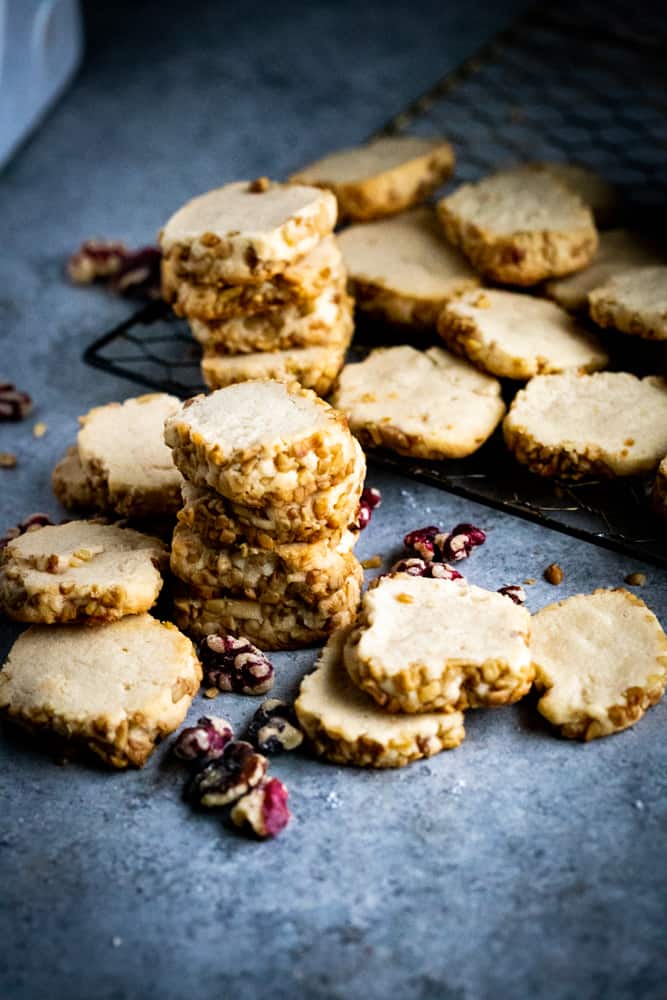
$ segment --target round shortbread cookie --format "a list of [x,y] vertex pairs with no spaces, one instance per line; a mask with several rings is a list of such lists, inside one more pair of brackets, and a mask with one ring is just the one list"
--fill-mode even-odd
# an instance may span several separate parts
[[579,164],[559,162],[543,162],[531,164],[533,168],[545,171],[553,176],[581,199],[592,211],[596,224],[601,227],[607,226],[612,222],[619,208],[619,193],[615,186],[590,169]]
[[552,302],[525,294],[485,288],[466,293],[444,306],[438,321],[438,332],[449,348],[461,355],[489,374],[519,380],[528,379],[538,374],[554,373],[570,370],[588,372],[604,368],[608,363],[608,356],[597,338],[581,326],[566,312]]
[[347,578],[342,588],[327,597],[314,607],[297,600],[285,601],[280,605],[264,605],[257,601],[237,599],[221,593],[215,596],[197,594],[182,587],[177,587],[174,603],[174,618],[179,627],[197,640],[214,633],[230,633],[247,638],[261,649],[270,651],[297,649],[320,643],[336,630],[348,626],[354,621],[360,597],[363,578],[361,567],[358,563],[355,573]]
[[440,220],[448,239],[463,250],[475,267],[487,277],[503,283],[531,285],[547,278],[571,273],[587,266],[597,249],[598,239],[591,211],[580,199],[550,173],[525,166],[498,172],[475,183],[465,184],[439,202],[437,208]]
[[513,703],[523,697],[531,687],[534,674],[529,649],[530,613],[503,595],[458,581],[426,578],[400,573],[382,578],[364,595],[357,621],[345,644],[344,663],[353,682],[389,711],[413,713],[462,710],[467,708],[497,706]]
[[515,396],[503,425],[504,440],[517,459],[539,475],[579,479],[590,475],[608,477],[639,475],[653,471],[667,451],[667,381],[655,377],[639,378],[629,373],[602,372],[589,375],[565,374],[538,376]]
[[107,513],[106,494],[96,493],[82,466],[77,446],[71,446],[53,469],[52,478],[52,486],[55,496],[64,507],[70,510],[85,512],[97,511],[101,513]]
[[280,274],[252,284],[227,284],[207,283],[178,275],[171,258],[162,258],[162,294],[177,315],[209,321],[221,321],[263,313],[269,310],[290,307],[312,309],[314,301],[329,287],[342,284],[345,274],[342,257],[334,236],[322,240],[306,255],[297,259]]
[[155,603],[163,583],[161,572],[167,568],[167,551],[160,540],[129,529],[90,521],[73,521],[60,525],[47,526],[21,535],[9,542],[0,553],[0,606],[7,615],[17,621],[49,624],[65,622],[93,623],[114,621],[127,615],[145,612]]
[[204,353],[201,364],[203,380],[210,389],[216,389],[248,380],[273,379],[299,385],[312,390],[321,396],[326,396],[330,391],[344,363],[349,341],[339,347],[315,346],[240,355],[233,357]]
[[206,322],[193,318],[189,321],[193,336],[205,350],[223,355],[251,354],[264,351],[279,351],[298,347],[323,346],[336,347],[348,342],[353,328],[353,301],[345,292],[345,282],[340,280],[327,288],[310,303],[286,306],[283,310],[274,309],[261,313],[234,317],[226,321]]
[[537,708],[566,738],[590,740],[620,731],[636,723],[646,710],[662,698],[667,680],[667,639],[658,620],[641,599],[625,590],[598,590],[591,594],[575,596],[544,608],[532,618],[531,650],[536,673],[535,684],[543,692]]
[[348,531],[336,545],[324,541],[315,543],[293,542],[278,546],[271,550],[249,546],[213,549],[207,546],[199,534],[180,522],[174,531],[171,553],[171,568],[174,575],[201,594],[207,591],[224,592],[232,596],[278,605],[289,599],[297,599],[314,606],[333,592],[343,587],[347,577],[356,573],[357,562],[352,551],[357,539],[357,534]]
[[404,455],[433,459],[463,457],[476,451],[490,436],[505,413],[499,382],[441,348],[434,347],[422,352],[406,345],[373,351],[363,362],[346,365],[340,375],[332,403],[347,415],[352,431],[365,446],[384,446]]
[[652,340],[667,340],[667,266],[637,268],[614,275],[608,282],[590,292],[588,297],[591,317],[600,327],[613,327],[624,333]]
[[147,614],[131,616],[115,623],[94,628],[71,625],[54,628],[33,625],[17,639],[0,674],[0,712],[33,732],[56,736],[74,747],[87,747],[112,767],[142,766],[151,753],[157,741],[177,729],[184,719],[203,675],[191,642],[170,623],[161,623]]
[[323,237],[331,233],[336,223],[337,211],[336,199],[329,191],[301,185],[240,181],[212,190],[189,201],[170,218],[160,233],[159,240],[163,254],[176,262],[181,273],[194,275],[195,280],[256,283],[281,272],[297,258],[311,251]]
[[660,462],[652,490],[652,499],[654,510],[662,517],[667,518],[667,456]]
[[460,252],[447,244],[439,231],[436,216],[431,208],[423,207],[393,218],[365,225],[352,226],[339,235],[339,242],[358,308],[391,323],[427,328],[435,327],[438,315],[444,303],[458,294],[479,284],[479,279]]
[[462,712],[403,715],[391,714],[378,706],[375,701],[352,683],[342,661],[343,649],[349,630],[345,629],[332,635],[319,658],[314,671],[302,679],[299,695],[294,706],[298,718],[316,753],[336,763],[377,768],[402,767],[412,762],[459,746],[465,736],[464,721]]
[[112,511],[123,517],[144,517],[174,514],[180,506],[181,475],[174,465],[171,453],[164,441],[164,421],[181,409],[181,400],[168,394],[156,393],[129,399],[122,403],[111,403],[92,409],[80,419],[81,427],[77,439],[78,455],[95,500],[95,509]]
[[425,200],[451,175],[455,160],[453,147],[442,138],[392,136],[379,138],[365,146],[342,149],[302,168],[289,179],[293,181],[330,189],[336,195],[340,220],[367,221],[403,211]]
[[339,483],[324,491],[311,494],[301,502],[255,508],[250,508],[230,502],[214,491],[197,487],[186,481],[182,491],[184,505],[177,515],[179,522],[194,529],[208,546],[214,548],[250,545],[269,550],[288,542],[315,542],[327,540],[334,545],[340,540],[344,531],[355,524],[366,473],[365,455],[355,440],[356,461],[354,471]]
[[616,229],[600,233],[598,249],[591,262],[586,268],[574,274],[546,282],[544,289],[546,295],[570,311],[583,311],[588,309],[588,294],[611,279],[614,275],[632,268],[665,263],[665,254],[640,234],[625,229]]
[[164,438],[173,450],[175,462],[186,478],[197,485],[211,488],[235,502],[251,507],[303,501],[310,494],[327,489],[353,473],[357,459],[354,443],[345,418],[310,390],[272,380],[239,383],[186,401],[180,411],[166,421]]

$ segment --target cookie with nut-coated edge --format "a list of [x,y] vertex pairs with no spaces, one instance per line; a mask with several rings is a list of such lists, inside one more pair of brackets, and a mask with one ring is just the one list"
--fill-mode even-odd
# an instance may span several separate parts
[[546,295],[564,308],[573,312],[588,311],[588,295],[595,289],[605,284],[615,275],[636,267],[665,264],[667,258],[661,250],[644,236],[636,232],[621,228],[600,232],[598,249],[588,266],[582,270],[567,276],[550,280],[545,283],[544,290]]
[[280,604],[290,598],[297,598],[309,605],[314,605],[332,592],[342,587],[348,576],[356,572],[356,559],[352,551],[358,536],[348,530],[336,544],[331,544],[328,539],[320,542],[291,542],[268,549],[245,545],[225,548],[210,548],[198,533],[180,522],[174,531],[171,552],[171,568],[174,575],[200,592],[207,590],[224,591],[230,595],[260,601],[265,604]]
[[505,413],[498,380],[478,370],[466,361],[436,346],[423,352],[404,344],[397,347],[375,349],[363,362],[345,365],[341,373],[331,402],[347,415],[352,430],[364,446],[389,448],[403,455],[433,459],[464,457],[476,451],[491,435]]
[[535,685],[543,693],[537,708],[566,738],[589,740],[609,735],[634,725],[663,695],[667,679],[667,638],[656,617],[639,597],[623,589],[613,590],[597,590],[591,594],[577,595],[543,608],[532,619],[531,651],[536,673]]
[[632,374],[620,372],[599,372],[588,375],[570,373],[536,376],[515,396],[503,425],[505,442],[517,460],[539,475],[577,479],[592,475],[606,478],[647,474],[654,470],[667,450],[667,381],[656,377],[639,378]]
[[66,509],[89,513],[95,511],[99,513],[107,513],[109,509],[105,506],[104,499],[93,487],[82,465],[77,446],[70,446],[53,469],[52,478],[52,486],[55,496]]
[[189,322],[192,335],[202,346],[204,351],[227,355],[250,354],[265,351],[279,351],[302,347],[321,346],[336,347],[348,342],[353,328],[353,301],[345,292],[345,280],[337,279],[313,300],[289,305],[281,309],[270,309],[263,312],[237,316],[221,321],[205,321],[191,318]]
[[588,298],[591,318],[601,327],[612,327],[624,333],[650,340],[667,340],[667,266],[637,268],[616,274],[604,284],[590,292]]
[[396,573],[382,578],[364,594],[357,621],[345,642],[343,660],[352,681],[387,711],[413,713],[438,711],[449,712],[470,708],[500,706],[516,702],[529,691],[534,675],[529,648],[530,618],[528,611],[501,594],[470,585],[462,580],[446,580]]
[[348,340],[337,346],[331,347],[322,345],[231,356],[205,352],[201,362],[201,368],[204,381],[210,389],[217,389],[247,380],[272,379],[299,385],[312,390],[322,397],[330,392],[343,365],[352,332],[350,323]]
[[337,197],[340,220],[368,221],[401,212],[425,200],[451,175],[455,161],[454,149],[445,139],[408,136],[384,136],[364,146],[341,149],[302,168],[290,177],[292,181],[330,189]]
[[159,740],[179,728],[201,683],[201,668],[191,641],[170,623],[162,623],[147,614],[139,614],[114,623],[93,628],[70,624],[55,628],[32,626],[16,640],[0,673],[0,713],[34,733],[64,741],[68,749],[87,748],[112,767],[143,766]]
[[502,283],[521,285],[532,285],[548,278],[569,274],[586,267],[597,249],[598,237],[591,211],[578,197],[550,173],[527,165],[498,172],[473,183],[466,183],[438,203],[437,210],[443,230],[452,244],[461,248],[476,269],[486,277]]
[[157,539],[130,529],[92,521],[71,521],[60,525],[51,525],[25,533],[10,541],[0,552],[0,606],[6,615],[17,621],[48,624],[72,622],[87,623],[110,622],[127,615],[145,612],[155,603],[162,587],[162,573],[167,567],[168,558],[165,546]]
[[226,321],[291,307],[303,310],[312,309],[316,299],[333,285],[340,287],[345,279],[345,272],[340,251],[334,238],[330,236],[322,240],[309,253],[293,262],[281,273],[252,284],[223,284],[212,281],[205,282],[179,275],[170,258],[162,258],[162,294],[177,315],[208,321]]
[[260,380],[239,383],[186,401],[181,410],[165,422],[165,440],[172,449],[175,463],[186,478],[197,485],[212,489],[237,503],[252,507],[303,501],[309,495],[331,487],[353,472],[358,458],[346,418],[310,390],[273,380]]
[[326,540],[335,545],[348,527],[355,525],[366,472],[365,455],[355,440],[355,466],[351,474],[329,489],[311,494],[302,501],[258,508],[251,508],[231,502],[213,491],[186,482],[182,488],[183,506],[177,515],[179,523],[192,527],[207,545],[214,548],[249,545],[269,550],[288,542],[316,542]]
[[357,563],[352,574],[348,576],[342,587],[323,598],[314,607],[297,598],[287,598],[279,605],[232,597],[227,594],[208,591],[200,594],[189,588],[176,584],[174,600],[174,621],[184,632],[196,639],[222,632],[245,637],[262,650],[270,651],[289,650],[312,646],[322,642],[337,629],[349,626],[354,621],[360,597],[363,578],[361,566]]
[[351,226],[340,234],[339,242],[357,306],[361,311],[391,323],[420,328],[434,328],[443,304],[458,294],[479,284],[478,277],[460,252],[445,242],[439,229],[434,210],[429,207],[422,207],[390,219],[368,224]]
[[336,223],[337,211],[336,199],[331,193],[311,186],[276,183],[261,179],[254,182],[242,181],[231,183],[191,199],[170,218],[160,232],[159,241],[164,257],[172,262],[178,273],[198,281],[254,284],[283,272],[288,265],[314,249],[321,239],[331,233]]
[[303,678],[294,708],[300,723],[316,753],[335,763],[376,768],[402,767],[412,762],[459,746],[465,736],[463,712],[435,712],[420,714],[392,714],[379,707],[373,699],[353,684],[343,664],[343,651],[350,629],[344,629],[333,634],[319,657],[315,670]]
[[652,501],[654,510],[662,517],[667,518],[667,456],[662,459],[657,471],[652,490]]
[[466,293],[444,306],[438,321],[438,332],[448,347],[456,353],[465,357],[482,370],[497,377],[524,380],[536,375],[571,370],[585,372],[596,371],[607,366],[609,358],[598,338],[575,321],[567,312],[548,300],[500,289],[483,289]]

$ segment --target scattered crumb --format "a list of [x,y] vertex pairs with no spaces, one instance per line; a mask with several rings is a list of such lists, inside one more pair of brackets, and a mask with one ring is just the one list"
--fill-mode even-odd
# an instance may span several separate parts
[[491,306],[491,302],[487,295],[486,296],[483,292],[479,294],[474,303],[474,307],[482,309],[489,309]]
[[646,575],[640,572],[635,572],[625,576],[624,580],[628,585],[633,586],[640,587],[645,585],[647,580]]
[[553,585],[557,585],[561,584],[564,578],[564,574],[561,566],[557,563],[551,563],[544,571],[544,577],[546,581]]
[[204,697],[209,698],[207,699],[212,699],[216,698],[219,692],[217,688],[210,687],[212,688],[205,689],[203,692]]
[[377,401],[377,396],[373,393],[368,392],[363,394],[361,398],[361,402],[366,403],[373,403]]
[[414,602],[413,596],[404,592],[400,592],[402,593],[397,594],[395,600],[401,603],[410,604]]
[[269,189],[270,183],[269,179],[265,176],[261,176],[250,182],[248,186],[248,191],[251,193],[261,193],[266,191]]
[[362,560],[361,564],[364,569],[372,569],[380,567],[382,564],[382,558],[380,555],[376,554],[364,560]]
[[47,427],[46,423],[42,422],[37,422],[33,428],[33,433],[34,437],[39,438],[43,437],[47,431]]
[[537,582],[535,578],[531,577],[523,580],[523,585],[526,585],[531,586],[535,584]]
[[115,936],[111,938],[111,943],[114,948],[119,948],[122,944],[122,938],[119,936]]
[[17,459],[16,455],[10,452],[0,452],[0,468],[12,468],[16,467],[17,463]]
[[330,808],[334,809],[340,807],[341,801],[338,795],[335,791],[331,791],[326,797],[326,801]]
[[644,804],[643,800],[639,799],[637,799],[634,803],[635,808],[639,811],[643,811],[645,807]]

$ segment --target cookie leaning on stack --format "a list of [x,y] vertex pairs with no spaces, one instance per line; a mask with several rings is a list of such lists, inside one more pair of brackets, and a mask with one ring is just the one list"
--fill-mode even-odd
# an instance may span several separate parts
[[329,192],[304,185],[276,184],[264,179],[230,184],[191,200],[170,218],[161,232],[163,295],[178,315],[187,317],[194,336],[204,347],[203,377],[209,387],[215,389],[251,378],[282,378],[327,394],[341,366],[353,332],[352,303],[346,292],[346,273],[332,232],[337,215],[336,198]]
[[188,401],[165,425],[165,439],[173,451],[174,461],[188,481],[172,549],[172,570],[181,582],[175,601],[176,621],[196,638],[218,631],[242,633],[262,648],[293,648],[315,642],[352,620],[359,598],[363,570],[351,551],[357,537],[347,529],[354,524],[365,473],[365,460],[343,417],[309,390],[270,379],[240,383]]

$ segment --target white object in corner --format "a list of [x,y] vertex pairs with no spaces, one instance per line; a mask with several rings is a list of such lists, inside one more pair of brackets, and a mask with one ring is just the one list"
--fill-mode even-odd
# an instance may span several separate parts
[[70,82],[79,64],[83,48],[82,19],[78,0],[0,0],[0,166],[6,162],[19,144],[23,140]]

